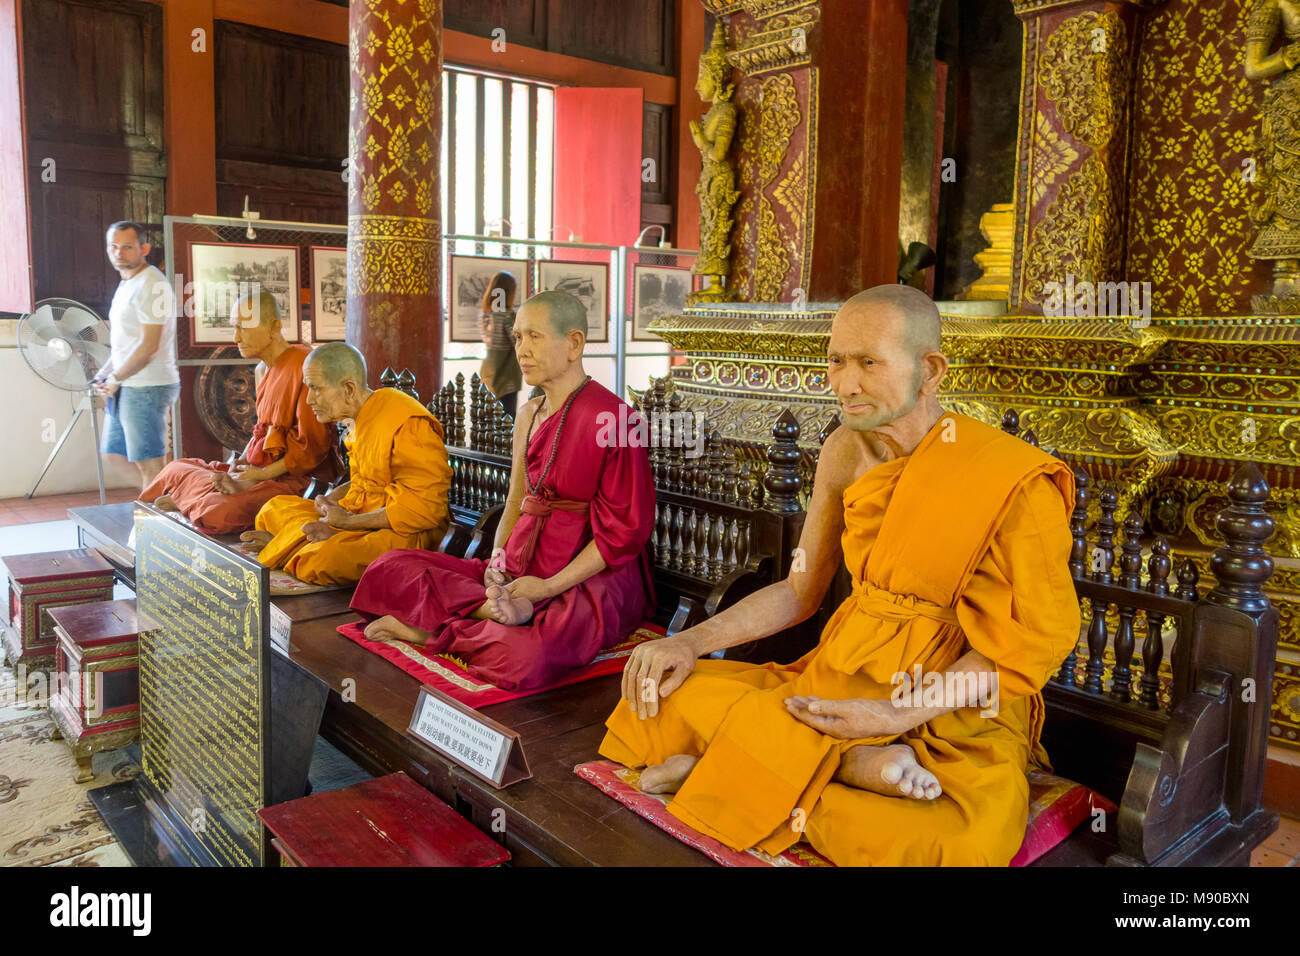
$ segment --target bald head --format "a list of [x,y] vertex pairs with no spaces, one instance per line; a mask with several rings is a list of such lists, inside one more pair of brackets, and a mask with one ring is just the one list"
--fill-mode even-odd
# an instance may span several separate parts
[[316,347],[308,356],[303,365],[303,379],[307,389],[307,402],[319,421],[323,423],[345,420],[355,420],[362,406],[372,393],[367,384],[367,371],[364,357],[357,349],[343,342],[329,342]]
[[571,331],[580,331],[585,335],[588,329],[587,310],[579,299],[568,292],[555,290],[538,293],[525,302],[523,308],[540,308],[544,309],[553,328],[560,337],[565,337]]
[[318,370],[326,383],[336,386],[342,385],[350,380],[365,389],[367,381],[367,370],[364,357],[359,350],[343,342],[330,342],[318,346],[312,350],[305,363]]
[[246,295],[236,301],[233,311],[238,324],[245,327],[258,326],[279,328],[281,321],[277,302],[273,294],[264,291],[259,293]]
[[859,293],[848,299],[840,309],[840,313],[854,322],[891,319],[895,322],[900,345],[917,360],[926,353],[941,351],[941,321],[938,309],[929,297],[915,288],[899,284],[877,286]]

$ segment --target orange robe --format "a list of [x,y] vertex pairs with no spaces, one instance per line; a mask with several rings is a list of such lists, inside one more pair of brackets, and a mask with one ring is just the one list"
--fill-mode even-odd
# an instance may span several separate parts
[[256,529],[272,532],[274,539],[259,553],[259,561],[272,568],[282,568],[303,581],[325,585],[354,585],[370,562],[391,549],[432,549],[440,543],[448,522],[447,494],[452,476],[440,423],[416,400],[392,388],[381,388],[366,399],[346,440],[352,480],[339,506],[352,513],[368,513],[385,507],[390,529],[363,531],[339,531],[324,541],[308,542],[302,526],[319,519],[315,501],[286,496],[271,499],[256,516]]
[[[661,702],[658,717],[640,721],[623,700],[609,720],[600,754],[631,767],[655,764],[678,752],[701,757],[668,808],[680,820],[736,849],[755,847],[776,855],[803,838],[839,865],[1007,865],[1023,840],[1028,810],[1027,765],[1048,767],[1039,739],[1044,711],[1039,691],[1079,639],[1080,612],[1068,566],[1073,477],[1064,464],[1021,441],[963,415],[945,414],[911,455],[872,468],[844,492],[843,551],[855,590],[829,621],[816,648],[791,665],[702,660],[684,684]],[[784,698],[804,694],[828,699],[890,699],[903,674],[942,672],[972,647],[995,663],[998,679],[997,716],[982,717],[979,706],[952,711],[899,736],[843,740],[815,731],[785,711]],[[919,763],[937,776],[944,794],[932,802],[880,795],[832,781],[843,753],[853,745],[899,743],[911,746]],[[950,418],[956,441],[942,441]]]
[[306,389],[302,377],[302,366],[311,349],[302,345],[290,345],[267,370],[256,390],[256,426],[242,456],[250,465],[264,467],[283,458],[288,470],[282,477],[261,482],[236,495],[223,493],[212,487],[212,473],[229,470],[228,464],[191,458],[175,460],[164,467],[152,484],[142,492],[141,499],[150,503],[166,493],[195,528],[210,534],[230,534],[250,529],[260,508],[276,495],[300,495],[314,476],[330,482],[336,473],[331,453],[332,431],[320,423],[306,402]]

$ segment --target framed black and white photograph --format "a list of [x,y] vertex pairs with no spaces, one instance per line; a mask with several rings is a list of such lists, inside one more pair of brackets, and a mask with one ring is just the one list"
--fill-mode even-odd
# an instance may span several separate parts
[[483,304],[483,297],[493,276],[500,272],[507,272],[515,279],[516,285],[513,308],[517,309],[527,297],[528,262],[524,260],[463,255],[451,255],[449,267],[450,302],[448,311],[450,323],[449,340],[454,342],[479,343],[483,341],[478,318]]
[[609,267],[607,263],[540,260],[538,291],[566,291],[576,296],[586,308],[588,317],[587,342],[607,342],[609,338]]
[[311,337],[314,342],[345,341],[347,285],[346,279],[347,261],[347,251],[345,247],[332,247],[312,246],[311,251],[312,305],[312,326]]
[[651,321],[663,315],[681,314],[685,309],[687,297],[692,287],[692,275],[689,269],[656,266],[634,265],[632,271],[633,308],[632,340],[662,342],[660,337],[646,330]]
[[189,247],[190,275],[194,285],[194,312],[191,327],[191,345],[225,345],[234,343],[234,326],[230,320],[234,304],[246,295],[269,291],[275,298],[281,318],[283,335],[287,342],[300,342],[299,279],[299,255],[297,246],[283,246],[219,243],[191,243]]

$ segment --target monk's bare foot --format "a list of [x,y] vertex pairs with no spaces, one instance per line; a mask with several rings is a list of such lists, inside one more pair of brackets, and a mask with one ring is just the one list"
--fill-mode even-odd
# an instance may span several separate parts
[[165,511],[179,511],[179,508],[170,495],[165,494],[154,500],[153,505],[157,509]]
[[399,640],[418,645],[424,646],[430,638],[431,634],[406,624],[392,616],[383,616],[370,623],[364,630],[364,634],[368,639],[376,641]]
[[670,757],[662,763],[645,769],[640,775],[638,786],[641,791],[647,793],[666,793],[678,791],[698,761],[698,757],[686,754],[679,754]]
[[918,764],[912,748],[904,744],[886,746],[857,745],[845,753],[835,779],[850,786],[888,796],[900,796],[920,800],[932,800],[941,795],[942,791],[937,778]]
[[504,587],[494,585],[486,589],[486,600],[475,613],[475,617],[496,621],[508,626],[519,626],[530,621],[534,610],[532,603],[526,599],[512,597]]
[[240,541],[250,545],[250,550],[254,552],[258,552],[271,542],[273,535],[269,532],[261,530],[250,530],[242,533],[240,536]]

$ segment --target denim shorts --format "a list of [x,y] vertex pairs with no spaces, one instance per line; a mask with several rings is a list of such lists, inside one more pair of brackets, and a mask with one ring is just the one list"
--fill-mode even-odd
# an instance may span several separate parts
[[105,454],[124,455],[131,463],[164,457],[166,453],[166,411],[179,397],[180,384],[153,386],[122,386],[108,403],[100,451]]

